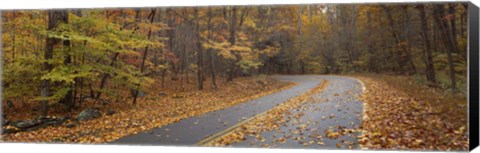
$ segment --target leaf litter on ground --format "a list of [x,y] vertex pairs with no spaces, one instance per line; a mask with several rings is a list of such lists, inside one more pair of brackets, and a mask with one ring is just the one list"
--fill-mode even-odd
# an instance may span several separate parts
[[[86,101],[81,104],[79,109],[73,111],[72,115],[78,114],[82,110],[86,108],[96,107],[103,113],[110,109],[114,109],[118,113],[108,116],[104,114],[100,118],[76,123],[77,126],[68,129],[65,125],[57,126],[52,126],[33,131],[20,132],[13,134],[2,134],[2,140],[8,142],[44,142],[85,143],[104,143],[113,141],[119,138],[166,125],[190,117],[196,116],[213,111],[227,108],[240,103],[286,89],[294,86],[296,84],[277,81],[271,78],[245,77],[238,78],[233,82],[220,83],[218,89],[209,89],[202,91],[197,91],[192,83],[184,88],[173,89],[169,88],[157,88],[161,80],[157,80],[157,86],[153,86],[148,90],[149,94],[145,97],[140,99],[136,105],[129,103],[131,99],[126,98],[117,102],[111,102],[105,105],[93,100]],[[35,118],[36,113],[21,113],[24,112],[31,112],[29,107],[24,109],[20,108],[16,110],[7,110],[8,120],[15,120]],[[61,111],[52,111],[49,115],[66,115]],[[169,96],[160,95],[157,93],[165,93]]]
[[[322,82],[314,88],[299,96],[291,99],[279,105],[268,111],[264,114],[244,124],[238,128],[232,131],[205,144],[207,146],[226,146],[235,143],[241,142],[246,140],[248,135],[252,136],[256,136],[260,133],[266,131],[270,131],[279,130],[281,126],[286,125],[286,122],[295,122],[295,119],[301,118],[304,115],[303,112],[292,113],[291,110],[296,109],[300,109],[301,104],[305,103],[313,94],[320,92],[328,85],[328,80],[322,80]],[[302,124],[298,126],[295,130],[292,130],[291,133],[299,133],[306,130],[307,125]],[[316,142],[306,142],[300,141],[306,138],[301,136],[293,138],[293,139],[304,145],[310,145]],[[273,142],[285,143],[290,137],[285,136],[277,140]],[[289,116],[293,116],[293,121],[285,119],[287,117],[291,117]],[[264,147],[269,147],[273,145],[261,145]]]
[[[356,76],[366,85],[366,92],[359,98],[364,101],[365,107],[364,120],[362,124],[362,135],[358,138],[362,148],[367,149],[389,149],[412,150],[442,150],[446,151],[453,150],[460,150],[467,151],[469,145],[468,132],[466,129],[466,116],[462,115],[462,109],[454,110],[447,112],[442,111],[442,105],[448,105],[449,103],[441,103],[433,105],[429,102],[435,97],[440,95],[433,92],[422,91],[430,89],[421,89],[418,93],[429,93],[429,95],[420,95],[425,97],[421,99],[412,94],[409,94],[392,86],[382,79],[363,76]],[[401,86],[400,83],[394,82],[395,85]],[[411,88],[408,90],[420,90],[415,88]]]

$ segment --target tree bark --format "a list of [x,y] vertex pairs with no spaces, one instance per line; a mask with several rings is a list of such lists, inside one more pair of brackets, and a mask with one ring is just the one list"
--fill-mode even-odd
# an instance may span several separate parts
[[457,36],[456,21],[455,23],[456,19],[456,15],[455,12],[456,12],[455,8],[455,4],[449,4],[449,12],[448,12],[452,17],[450,19],[450,27],[451,35],[453,43],[455,50],[453,51],[456,51],[457,53],[461,50],[458,49],[458,44],[456,36]]
[[356,26],[356,22],[355,18],[356,16],[355,9],[355,5],[352,5],[351,25],[350,38],[351,42],[350,40],[350,58],[352,65],[353,71],[355,72],[357,68],[356,69],[356,65],[352,62],[356,60],[355,49],[356,47],[355,42]]
[[[230,31],[230,36],[229,40],[231,45],[234,46],[236,42],[235,34],[236,30],[237,18],[237,9],[234,5],[231,9],[230,13],[230,26],[229,33]],[[240,59],[239,60],[240,56],[237,53],[233,52],[234,56],[235,54],[235,58],[232,62],[229,69],[229,74],[227,80],[227,82],[233,81],[233,79],[237,70],[237,68],[236,64]]]
[[[103,89],[107,82],[108,78],[110,75],[106,73],[104,73],[100,83],[99,90],[95,99],[99,99],[101,96],[101,90]],[[139,22],[139,11],[136,11],[134,29],[131,34],[130,37],[138,30],[137,22]],[[111,67],[114,66],[114,65],[120,54],[119,52],[115,52],[113,56],[110,64],[109,64]],[[122,29],[125,28],[125,24],[124,27],[120,28],[120,30],[124,30]],[[91,93],[95,93],[93,91],[93,89]],[[123,12],[122,13],[123,15]]]
[[438,3],[434,9],[436,15],[435,18],[436,23],[440,26],[440,30],[442,39],[444,44],[445,44],[448,62],[450,74],[451,87],[452,89],[456,89],[456,82],[454,65],[452,55],[452,51],[455,51],[455,47],[454,47],[452,38],[451,33],[448,27],[448,23],[445,19],[444,21],[445,14],[444,5]]
[[[396,57],[399,70],[399,72],[403,74],[404,73],[408,71],[409,75],[413,73],[410,71],[416,71],[410,55],[410,51],[407,46],[402,45],[403,38],[397,30],[398,30],[396,26],[395,27],[395,22],[392,16],[391,9],[386,6],[382,5],[382,7],[386,13],[391,29],[395,42],[395,47],[399,46],[401,49],[401,52],[396,51],[396,53],[397,57]],[[404,65],[410,65],[410,69],[408,66],[406,71]],[[403,52],[407,54],[407,56],[403,55],[404,54],[400,53]]]
[[197,78],[198,90],[203,90],[203,66],[204,68],[203,61],[203,56],[202,45],[200,41],[200,36],[201,38],[200,31],[200,22],[198,8],[195,8],[194,11],[196,23],[196,39],[197,57]]
[[[14,26],[12,26],[11,34],[12,36],[12,55],[11,53],[12,59],[12,63],[16,62],[15,61],[15,54],[16,50],[15,49],[16,45],[14,44],[16,44],[15,31],[16,31]],[[14,11],[13,14],[13,19],[11,20],[15,21],[16,17],[16,13]]]
[[[44,56],[44,60],[42,70],[46,73],[50,72],[53,68],[53,65],[49,62],[53,57],[54,45],[58,43],[59,41],[58,39],[47,35],[46,42]],[[47,30],[51,30],[55,29],[58,25],[58,21],[62,14],[62,12],[57,10],[50,10],[46,13],[48,13],[48,23]],[[50,97],[51,92],[50,89],[50,80],[44,79],[46,80],[42,80],[41,89],[41,96],[42,98],[46,98]],[[48,100],[44,100],[40,101],[40,116],[47,116],[48,112]]]
[[[302,39],[303,35],[302,30],[303,25],[302,16],[303,16],[302,13],[303,7],[301,7],[299,8],[298,17],[298,28],[299,36],[298,40],[299,38],[298,47],[298,52],[302,52],[303,43]],[[298,59],[300,60],[299,63],[300,61],[301,74],[305,74],[305,62],[304,64],[303,59]],[[311,18],[311,16],[308,17]],[[310,9],[309,7],[308,9]]]
[[411,30],[412,29],[411,25],[410,17],[408,9],[408,5],[404,7],[404,12],[406,16],[405,19],[406,27],[403,31],[407,32],[406,33],[406,37],[405,35],[404,38],[407,44],[406,45],[407,57],[406,57],[409,63],[410,67],[409,71],[409,75],[412,75],[417,73],[417,70],[412,58],[412,49],[411,47],[413,42]]
[[[61,101],[65,107],[67,111],[69,111],[73,108],[75,104],[74,97],[74,85],[69,85],[70,89],[69,90],[65,96]],[[71,42],[68,38],[68,36],[64,36],[68,39],[64,40],[63,39],[63,44],[65,52],[64,53],[65,57],[64,61],[64,65],[69,66],[73,65],[72,64],[72,59]],[[63,10],[61,18],[62,22],[67,23],[69,22],[68,16],[68,12]]]
[[[149,45],[148,44],[145,48],[144,53],[142,57],[142,61],[140,67],[140,72],[142,76],[145,70],[145,63],[148,53],[149,49]],[[136,87],[138,88],[134,90],[133,100],[133,104],[136,104],[139,92],[138,89],[140,87]],[[152,9],[150,16],[149,14],[150,20],[150,24],[153,24],[156,12],[156,9]],[[147,40],[150,40],[151,36],[152,30],[150,27],[147,36]]]
[[[99,90],[102,90],[106,84],[107,82],[107,80],[110,75],[106,73],[104,73],[101,80],[99,88]],[[109,66],[113,67],[120,53],[116,52],[116,54],[115,52],[109,65]],[[95,98],[95,99],[99,99],[101,97],[101,93],[103,92],[99,91],[98,92]]]
[[[375,56],[374,45],[374,41],[371,40],[373,39],[367,39],[367,43],[368,51],[372,56],[369,58],[368,65],[368,70],[369,72],[373,72],[377,73],[378,72],[377,61],[377,57]],[[368,33],[372,33],[373,32],[373,28],[371,23],[372,21],[371,17],[371,13],[370,12],[366,12],[367,22],[367,31]]]
[[[214,60],[214,56],[212,52],[212,49],[208,49],[207,52],[207,53],[209,57],[209,63],[212,82],[212,87],[215,89],[217,89],[216,79],[215,70]],[[211,37],[211,22],[213,14],[212,13],[211,8],[208,8],[208,12],[207,13],[208,17],[207,26],[207,41],[210,41]]]
[[429,32],[426,14],[424,5],[420,4],[419,3],[418,7],[421,23],[422,31],[422,35],[424,42],[425,65],[426,67],[426,77],[427,81],[428,81],[435,84],[436,82],[436,76],[434,67],[432,54],[430,40],[428,32]]

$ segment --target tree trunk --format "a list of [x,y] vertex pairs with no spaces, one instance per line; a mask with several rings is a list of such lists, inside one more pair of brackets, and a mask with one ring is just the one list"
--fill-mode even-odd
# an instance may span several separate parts
[[[107,80],[109,76],[109,74],[105,73],[104,73],[101,80],[99,88],[100,92],[99,90],[95,98],[95,99],[99,99],[101,96],[101,92],[102,94],[101,90],[103,89],[107,82]],[[113,67],[120,53],[118,52],[116,52],[112,58],[111,62],[110,62],[109,66]]]
[[[70,111],[74,106],[75,105],[74,96],[74,85],[69,85],[70,89],[69,90],[61,102],[62,102],[66,109],[66,110]],[[71,41],[67,39],[63,41],[63,44],[65,52],[64,53],[65,57],[64,61],[64,65],[68,66],[72,65],[72,57],[71,46]],[[61,18],[62,22],[67,23],[69,22],[68,16],[68,12],[63,10]],[[64,36],[67,37],[68,39],[68,36]]]
[[[99,90],[97,94],[97,96],[95,96],[95,99],[99,99],[101,96],[101,91],[104,87],[106,85],[109,74],[105,73],[104,73],[100,83]],[[140,12],[136,11],[137,12],[135,17],[135,23],[134,27],[135,27],[130,36],[131,38],[138,28],[136,21],[137,22],[139,22],[139,13]],[[118,52],[116,52],[112,58],[111,63],[109,64],[111,67],[114,66],[115,63],[118,58],[118,57],[120,53]],[[122,30],[123,30],[124,27],[123,27],[119,29]],[[91,93],[94,93],[92,88]],[[123,12],[122,13],[123,15]]]
[[[83,100],[83,98],[85,82],[84,78],[80,78],[80,82],[79,80],[80,85],[79,98],[80,96],[78,103],[79,101],[79,105]],[[84,65],[85,63],[85,53],[82,53],[81,60],[81,65]],[[84,45],[84,48],[87,44],[87,41],[84,41],[83,47]],[[94,98],[94,93],[93,95],[89,98]]]
[[356,22],[355,18],[356,16],[355,9],[355,5],[352,5],[351,25],[350,38],[351,42],[350,40],[350,58],[352,65],[353,70],[355,73],[356,69],[357,69],[355,64],[352,62],[356,60],[356,58],[355,51],[354,51],[356,47],[355,42],[356,26]]
[[[298,30],[299,34],[298,51],[299,53],[302,52],[303,43],[302,39],[303,35],[302,30],[303,25],[302,16],[303,16],[302,13],[303,7],[301,7],[299,8],[298,17]],[[305,74],[305,65],[303,61],[303,59],[298,59],[300,63],[301,73],[301,74]],[[307,8],[310,9],[310,7]],[[311,18],[311,16],[308,17]]]
[[[235,45],[236,41],[235,34],[236,30],[237,18],[237,9],[234,5],[231,9],[230,22],[230,27],[229,32],[230,30],[230,36],[229,40],[231,45]],[[229,76],[228,74],[227,82],[233,81],[233,79],[235,76],[236,70],[237,68],[236,63],[240,60],[240,56],[236,53],[234,51],[235,58],[233,62],[232,60],[229,70]]]
[[[12,42],[11,57],[12,61],[11,62],[13,65],[15,62],[15,56],[16,48],[15,50],[16,44],[16,36],[15,31],[16,31],[14,26],[12,26],[10,31],[11,31]],[[14,22],[16,18],[16,13],[14,12],[12,12],[13,14],[12,22]],[[15,78],[12,78],[12,83],[15,83]],[[14,76],[14,72],[12,72],[13,77]]]
[[444,44],[445,44],[448,61],[450,73],[451,87],[452,89],[456,89],[456,82],[454,66],[452,55],[452,51],[455,51],[455,47],[454,47],[452,38],[450,30],[448,28],[448,24],[446,20],[443,20],[443,17],[445,17],[445,10],[444,5],[438,3],[434,9],[436,13],[435,20],[436,22],[440,27],[441,36]]
[[404,40],[405,39],[407,44],[405,48],[406,48],[407,53],[407,57],[406,57],[409,63],[410,67],[409,71],[409,75],[412,75],[417,73],[416,67],[414,64],[412,57],[412,51],[411,47],[413,42],[411,31],[412,27],[410,26],[412,25],[410,21],[410,17],[408,9],[408,7],[407,5],[404,9],[404,12],[406,16],[405,19],[406,27],[404,31],[406,32],[406,36],[404,36]]
[[[16,50],[15,52],[16,41],[15,38],[16,40],[15,35],[16,37],[15,32],[15,28],[16,27],[12,26],[11,34],[12,38],[12,55],[11,53],[12,59],[12,63],[16,62],[15,61],[15,54]],[[17,13],[13,12],[13,20],[12,18],[13,22],[16,18],[16,14]]]
[[[74,95],[74,100],[76,104],[76,105],[80,105],[83,99],[84,95],[83,96],[84,88],[84,78],[78,78],[76,79]],[[77,64],[83,65],[85,64],[85,52],[82,52],[82,54],[80,58],[80,62],[77,62]],[[79,10],[75,10],[71,11],[77,16],[80,17],[82,17],[82,10],[78,9]],[[86,47],[87,43],[87,42],[85,39],[83,42],[83,47]],[[76,97],[77,97],[77,93],[79,94],[78,96],[78,100]],[[75,65],[77,66],[79,65]]]
[[[214,60],[214,56],[212,52],[212,49],[208,49],[207,52],[207,53],[209,57],[209,63],[212,82],[212,86],[215,90],[217,87],[216,80]],[[212,15],[211,8],[208,8],[208,12],[207,13],[208,17],[207,28],[207,41],[210,41],[211,37],[211,25]]]
[[[140,73],[142,76],[145,70],[145,63],[148,53],[149,49],[149,45],[147,45],[146,47],[145,45],[144,55],[143,53],[142,61],[140,67]],[[153,24],[156,12],[156,9],[152,9],[150,16],[149,14],[150,20],[150,24]],[[136,104],[139,92],[138,90],[138,86],[137,89],[134,90],[133,100],[133,104]],[[152,31],[151,27],[148,32],[147,39],[148,40],[150,40]]]
[[[368,70],[369,72],[373,72],[378,73],[378,69],[377,64],[380,64],[376,62],[378,58],[375,56],[374,45],[374,41],[370,40],[372,39],[367,39],[367,43],[368,51],[372,56],[369,58],[368,63]],[[371,13],[370,12],[366,12],[367,22],[367,33],[371,33],[373,32],[373,28],[371,23],[372,21],[371,17]]]
[[422,29],[422,35],[424,42],[425,47],[424,48],[425,57],[426,75],[427,81],[428,81],[435,84],[436,82],[435,70],[434,68],[432,55],[431,48],[430,39],[428,33],[429,32],[426,14],[424,5],[420,4],[419,5],[418,9],[420,13],[420,17]]
[[195,8],[194,11],[196,23],[196,39],[197,57],[197,76],[198,90],[203,90],[203,66],[204,68],[203,61],[203,56],[202,45],[200,41],[200,22],[198,8]]
[[[51,60],[53,57],[54,45],[58,43],[59,41],[58,39],[53,37],[47,36],[46,41],[44,57],[44,60],[42,70],[46,73],[50,72],[53,68],[53,67],[52,63],[51,65],[48,60]],[[51,30],[55,29],[58,25],[58,20],[59,18],[62,14],[62,12],[57,10],[50,10],[46,13],[48,13],[48,23],[47,30]],[[46,80],[42,80],[41,89],[41,97],[44,98],[48,98],[50,95],[50,80],[44,79]],[[40,116],[47,116],[48,112],[48,100],[42,100],[40,103]]]
[[458,53],[459,53],[460,50],[458,48],[458,44],[456,36],[457,36],[456,21],[455,23],[456,19],[455,8],[455,4],[449,4],[449,12],[448,12],[452,17],[450,19],[450,23],[451,35],[453,43],[455,49],[454,51]]
[[[434,52],[436,52],[434,53],[439,52],[438,39],[438,25],[434,24],[433,26],[432,24],[433,30],[432,34],[433,36],[433,44],[435,45],[432,45],[433,49]],[[436,14],[432,14],[433,18],[436,18]]]
[[[398,71],[403,74],[407,72],[412,75],[412,70],[416,72],[415,67],[411,58],[410,54],[411,54],[409,49],[404,45],[402,45],[403,38],[397,30],[398,30],[396,26],[395,27],[395,22],[392,16],[391,9],[386,6],[382,5],[382,7],[386,13],[392,32],[395,42],[395,47],[399,46],[401,48],[401,52],[400,53],[397,49],[396,53],[397,57],[396,57],[399,70]],[[404,65],[410,65],[410,68],[407,67],[407,71],[405,68]],[[402,51],[403,52],[407,54],[407,56],[403,55]]]

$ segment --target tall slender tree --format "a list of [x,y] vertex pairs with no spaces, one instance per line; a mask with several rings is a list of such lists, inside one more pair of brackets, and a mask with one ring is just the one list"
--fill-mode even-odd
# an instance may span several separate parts
[[[53,65],[51,64],[50,60],[52,60],[54,52],[54,46],[59,42],[58,38],[56,38],[50,35],[48,35],[46,39],[46,42],[44,56],[44,60],[42,69],[44,73],[48,73],[53,69]],[[40,103],[40,116],[47,116],[48,112],[48,98],[51,94],[51,84],[50,80],[46,79],[43,79],[41,85],[41,97],[43,98]],[[62,11],[58,10],[49,10],[48,12],[47,10],[48,18],[48,23],[47,30],[51,31],[55,29],[59,24],[59,20],[62,16],[64,14]]]
[[432,54],[431,47],[429,31],[426,14],[425,11],[425,7],[423,4],[419,4],[417,7],[418,11],[419,9],[419,13],[421,24],[422,30],[422,37],[424,41],[424,54],[426,70],[426,77],[427,81],[428,81],[435,84],[436,82],[436,76],[434,67]]
[[445,8],[443,4],[436,4],[434,8],[435,20],[435,21],[439,26],[441,34],[441,37],[445,46],[446,46],[446,50],[448,62],[449,71],[451,84],[450,86],[452,89],[456,89],[456,86],[455,69],[452,54],[452,52],[456,52],[455,49],[453,42],[451,33],[449,29],[448,22],[445,18]]

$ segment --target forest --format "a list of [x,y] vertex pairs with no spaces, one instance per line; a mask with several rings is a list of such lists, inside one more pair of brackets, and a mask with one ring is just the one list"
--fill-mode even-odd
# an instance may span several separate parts
[[[121,114],[121,110],[141,108],[157,108],[150,96],[157,98],[200,98],[208,93],[218,97],[220,92],[225,95],[248,96],[293,86],[268,78],[272,75],[373,75],[406,77],[429,89],[439,90],[447,94],[465,95],[467,91],[467,3],[408,3],[404,4],[325,4],[269,6],[175,7],[141,8],[31,10],[1,11],[2,50],[2,108],[4,121],[38,119],[76,114],[86,108],[97,107],[108,114]],[[4,137],[14,141],[47,141],[43,138],[16,138],[13,134]],[[158,104],[163,109],[181,107],[177,105]],[[114,137],[98,141],[90,139],[85,142],[96,142],[109,141]],[[231,86],[238,86],[243,84],[247,87],[229,90]],[[71,140],[65,142],[84,142],[83,139]],[[159,126],[144,127],[139,125],[143,130]],[[212,108],[203,112],[216,110]]]

